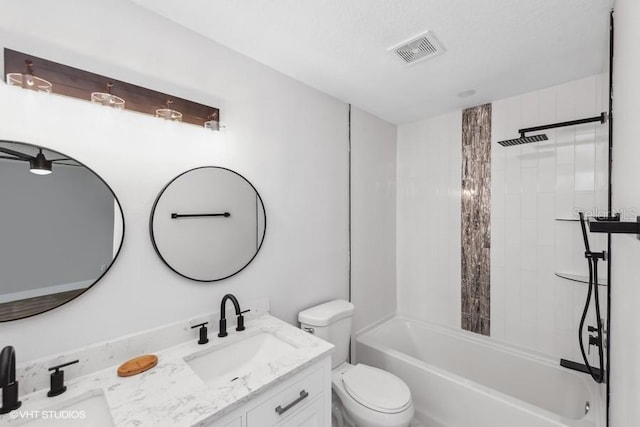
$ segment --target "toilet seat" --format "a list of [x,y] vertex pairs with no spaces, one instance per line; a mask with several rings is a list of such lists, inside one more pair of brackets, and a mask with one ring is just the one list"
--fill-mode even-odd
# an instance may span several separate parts
[[365,365],[358,364],[342,374],[342,382],[345,390],[355,401],[368,408],[375,411],[387,414],[392,414],[405,411],[411,404],[411,395],[410,390],[406,384],[400,379],[394,375],[386,371]]

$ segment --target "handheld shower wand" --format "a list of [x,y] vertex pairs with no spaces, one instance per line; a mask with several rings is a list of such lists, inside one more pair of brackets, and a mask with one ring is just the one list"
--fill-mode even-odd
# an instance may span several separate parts
[[[589,270],[589,279],[587,296],[579,327],[579,339],[580,349],[587,371],[597,383],[601,383],[605,380],[604,363],[603,334],[602,321],[600,311],[600,305],[598,287],[598,260],[605,260],[605,252],[592,252],[589,243],[584,215],[581,211],[579,215],[585,248],[585,258],[587,259]],[[585,350],[583,340],[583,335],[584,325],[591,301],[592,294],[593,294],[596,319],[596,327],[588,326],[589,338],[588,346],[595,345],[598,347],[599,364],[599,369],[594,369],[589,363]],[[595,331],[595,335],[590,334]]]

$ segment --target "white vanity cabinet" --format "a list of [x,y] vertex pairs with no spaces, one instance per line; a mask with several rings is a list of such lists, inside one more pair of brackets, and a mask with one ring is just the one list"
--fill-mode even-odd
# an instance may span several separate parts
[[331,358],[327,356],[255,397],[236,410],[217,421],[205,425],[220,427],[331,427]]
[[[184,335],[185,326],[181,323],[113,342],[107,342],[72,352],[63,359],[90,360],[93,366],[85,375],[67,380],[68,390],[54,401],[46,395],[49,388],[47,375],[34,376],[33,372],[46,372],[46,367],[61,363],[59,356],[52,356],[45,362],[38,360],[19,366],[19,380],[35,391],[21,396],[23,411],[41,411],[59,408],[78,410],[85,408],[89,402],[99,402],[106,424],[118,426],[163,427],[292,427],[296,426],[331,427],[331,344],[265,313],[246,321],[244,332],[230,329],[227,337],[210,336],[210,341],[202,346],[194,339],[157,351],[158,363],[153,369],[131,377],[118,377],[113,359],[129,352],[142,352],[150,342],[174,343],[163,338],[168,335],[178,337]],[[24,420],[5,414],[0,416],[0,424],[9,427],[26,425]]]

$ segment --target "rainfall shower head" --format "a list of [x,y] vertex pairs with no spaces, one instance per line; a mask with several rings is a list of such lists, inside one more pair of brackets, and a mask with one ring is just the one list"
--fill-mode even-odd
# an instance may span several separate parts
[[525,136],[526,133],[535,132],[545,130],[590,123],[599,122],[602,124],[606,122],[607,118],[607,114],[603,112],[598,116],[550,124],[526,128],[517,130],[521,137],[514,139],[499,141],[499,144],[506,147],[530,143],[549,140],[546,134],[541,134],[529,136]]
[[522,136],[518,138],[500,141],[498,143],[501,145],[506,147],[536,142],[549,140],[546,134],[538,134],[540,135],[526,136],[522,135]]

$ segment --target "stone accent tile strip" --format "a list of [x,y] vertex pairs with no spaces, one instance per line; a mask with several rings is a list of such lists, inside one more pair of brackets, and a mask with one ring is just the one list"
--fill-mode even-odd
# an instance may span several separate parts
[[461,294],[462,314],[461,325],[463,329],[490,336],[490,210],[491,112],[491,103],[463,110],[462,126],[462,216],[461,220],[462,240],[462,257]]

